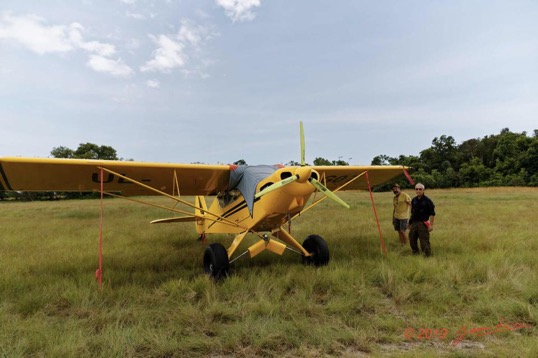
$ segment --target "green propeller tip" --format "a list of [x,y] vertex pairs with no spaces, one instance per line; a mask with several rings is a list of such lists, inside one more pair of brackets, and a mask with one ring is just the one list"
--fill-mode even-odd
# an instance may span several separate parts
[[345,207],[349,209],[350,207],[348,204],[341,199],[335,194],[327,188],[321,183],[315,179],[311,177],[310,181],[312,185],[325,195],[334,201]]
[[304,132],[303,123],[304,122],[300,121],[300,140],[301,150],[300,154],[301,158],[301,166],[305,166],[305,145]]

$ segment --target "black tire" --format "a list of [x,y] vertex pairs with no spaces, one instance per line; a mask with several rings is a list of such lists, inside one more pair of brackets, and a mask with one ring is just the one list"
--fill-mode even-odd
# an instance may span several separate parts
[[328,246],[325,240],[321,236],[315,235],[309,235],[305,240],[302,245],[304,249],[313,255],[308,257],[304,256],[302,257],[303,263],[307,265],[322,266],[327,265],[329,261],[329,251]]
[[213,243],[206,247],[204,254],[204,260],[203,258],[205,272],[210,275],[213,279],[217,281],[225,278],[228,276],[229,266],[229,262],[228,255],[226,250],[221,244],[217,243]]

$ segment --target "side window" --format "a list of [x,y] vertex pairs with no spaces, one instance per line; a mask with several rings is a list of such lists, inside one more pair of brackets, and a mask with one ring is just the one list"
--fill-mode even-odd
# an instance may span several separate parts
[[237,199],[241,194],[238,190],[235,189],[230,191],[224,192],[219,192],[217,195],[218,202],[220,207],[223,208],[225,207]]

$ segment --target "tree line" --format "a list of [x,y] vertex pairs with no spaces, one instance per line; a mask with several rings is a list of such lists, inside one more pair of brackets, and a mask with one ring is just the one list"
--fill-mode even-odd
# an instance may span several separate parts
[[[394,157],[379,155],[372,159],[371,165],[403,165],[413,168],[409,171],[416,182],[421,182],[429,188],[451,188],[505,186],[538,186],[538,129],[534,130],[530,137],[525,131],[521,133],[511,132],[508,128],[504,128],[498,134],[465,140],[458,145],[452,136],[442,135],[433,139],[430,147],[420,151],[418,156],[413,155]],[[81,144],[75,151],[65,147],[54,148],[50,154],[56,158],[74,158],[118,160],[116,150],[108,146],[100,146],[90,143]],[[313,165],[350,165],[342,157],[332,160],[318,157],[313,160]],[[400,178],[400,185],[405,187],[409,185],[406,178]],[[246,165],[245,160],[241,159],[233,163]],[[301,165],[295,161],[289,161],[286,165]],[[387,189],[388,185],[377,189]]]
[[[377,165],[403,165],[412,167],[411,175],[415,181],[423,183],[426,187],[433,188],[491,187],[498,186],[538,186],[538,130],[534,130],[532,136],[528,136],[526,132],[519,133],[511,132],[509,128],[505,128],[495,135],[488,135],[482,138],[470,139],[457,144],[452,136],[443,135],[433,139],[431,147],[421,151],[418,156],[409,156],[401,155],[397,158],[381,155],[375,157],[370,164]],[[402,179],[400,185],[409,186],[406,179]]]

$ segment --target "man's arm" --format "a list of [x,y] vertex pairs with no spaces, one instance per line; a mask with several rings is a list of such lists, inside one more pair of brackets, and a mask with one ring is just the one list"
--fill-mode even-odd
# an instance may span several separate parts
[[430,213],[429,220],[430,224],[429,231],[433,230],[433,227],[435,219],[435,206],[433,202],[430,198],[429,202],[430,204]]

